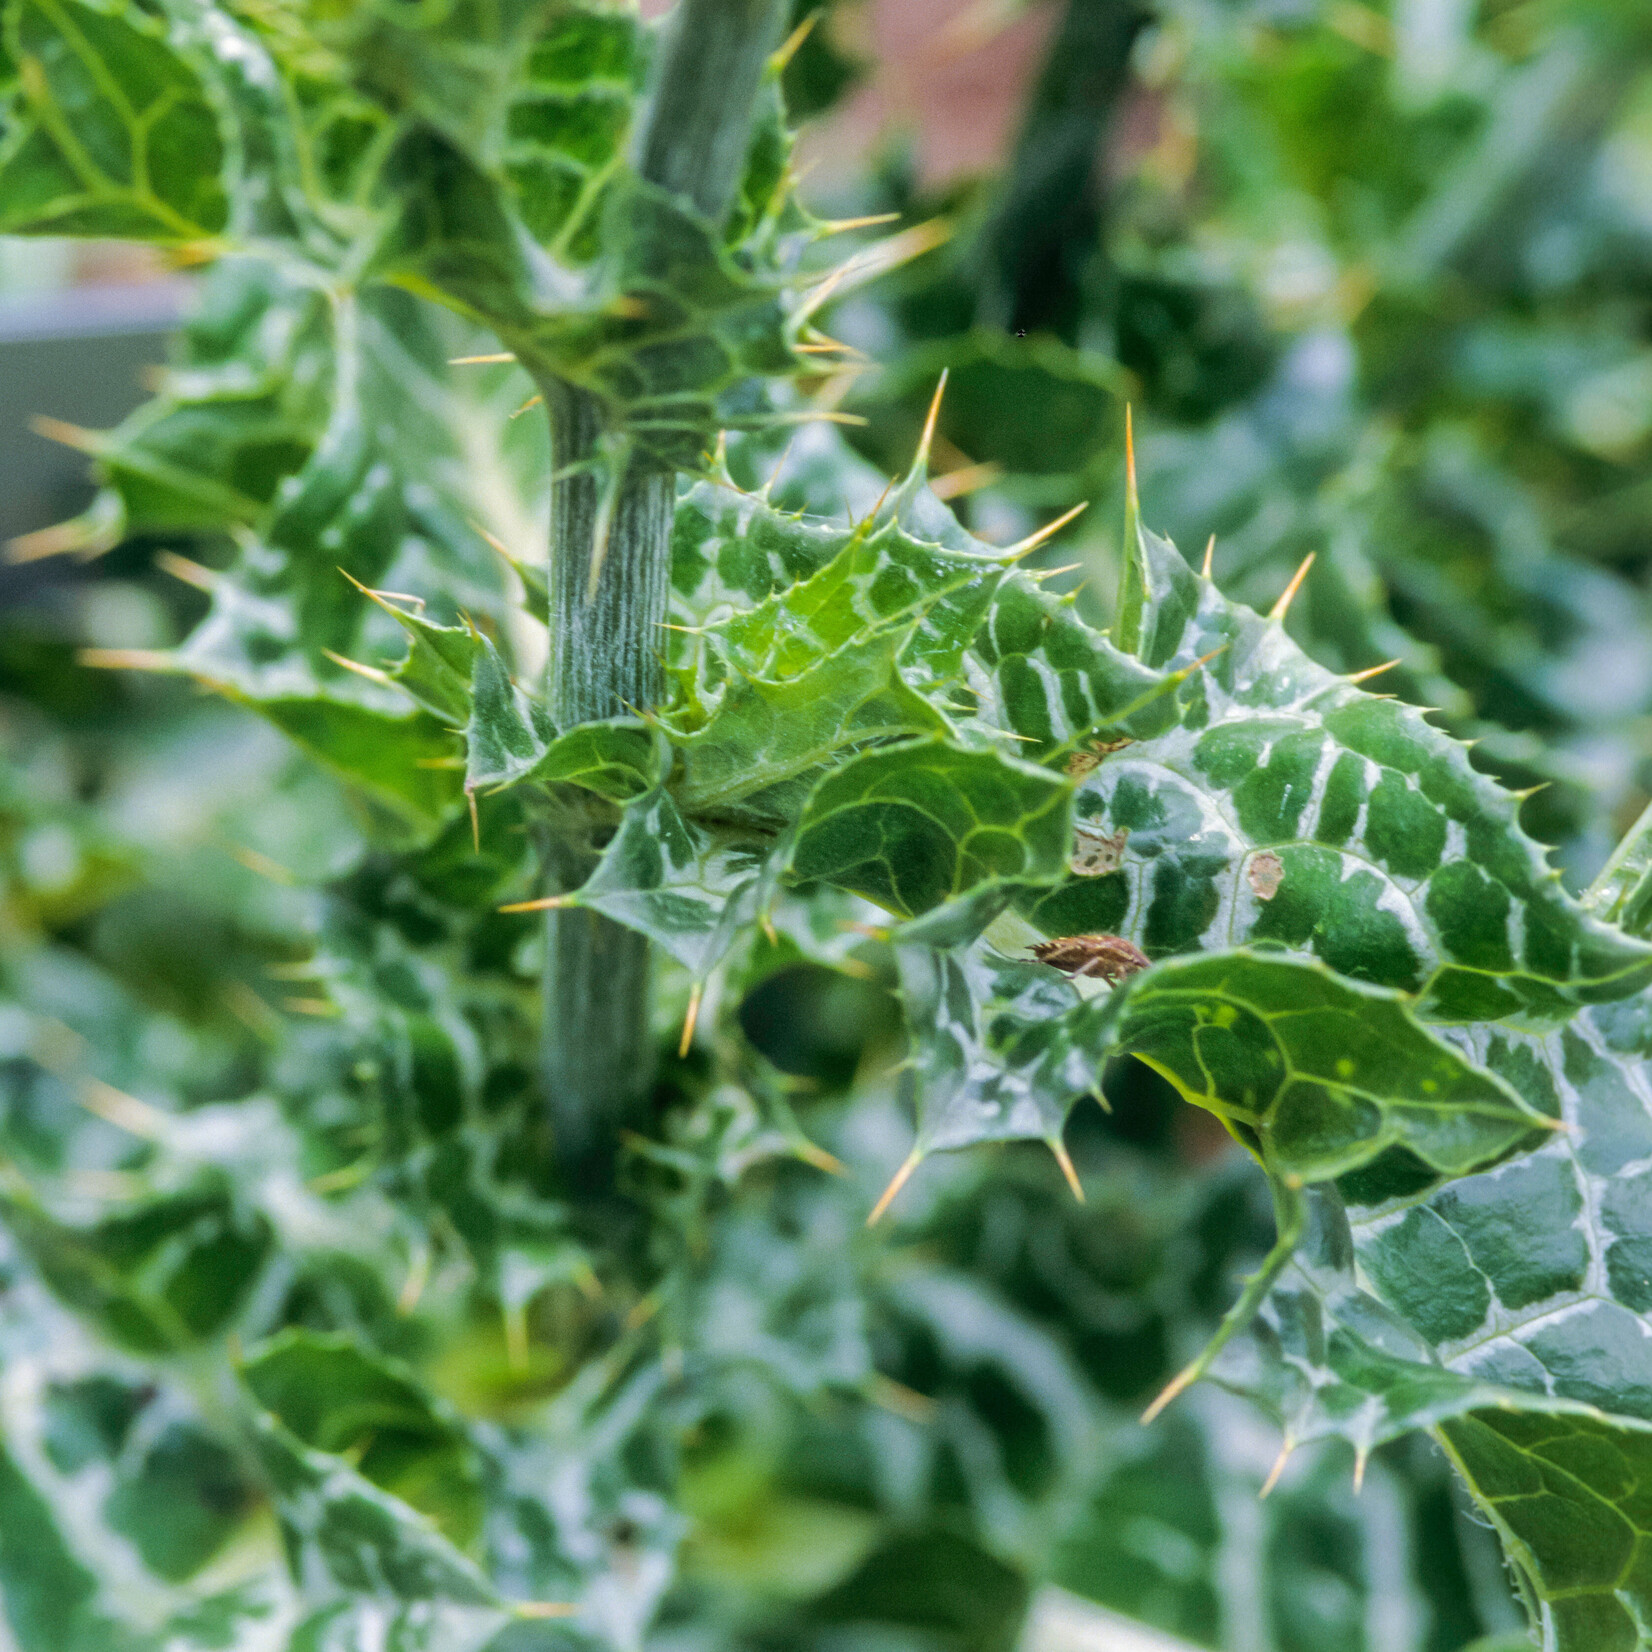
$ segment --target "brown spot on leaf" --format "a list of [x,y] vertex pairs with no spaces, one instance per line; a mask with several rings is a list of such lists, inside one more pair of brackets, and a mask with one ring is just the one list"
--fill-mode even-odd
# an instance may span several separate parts
[[1069,863],[1070,871],[1079,876],[1098,876],[1116,871],[1122,862],[1125,847],[1129,834],[1128,828],[1121,828],[1110,836],[1091,823],[1079,822],[1075,828],[1075,844]]
[[1252,891],[1260,901],[1270,901],[1277,892],[1284,876],[1283,863],[1278,855],[1271,851],[1262,851],[1252,856],[1247,867],[1247,880]]

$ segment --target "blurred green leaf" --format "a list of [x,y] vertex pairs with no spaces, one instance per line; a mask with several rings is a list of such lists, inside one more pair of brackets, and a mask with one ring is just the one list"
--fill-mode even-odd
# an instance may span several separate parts
[[226,224],[225,148],[211,99],[194,67],[168,43],[161,28],[141,12],[112,13],[70,0],[17,0],[6,9],[7,48],[16,69],[19,107],[0,154],[0,232],[110,236],[167,241],[193,241],[215,236]]
[[207,1185],[141,1205],[81,1229],[58,1221],[32,1201],[11,1194],[4,1204],[8,1227],[39,1269],[42,1277],[65,1303],[95,1318],[114,1341],[150,1355],[181,1348],[217,1333],[243,1301],[269,1251],[272,1237],[267,1221],[243,1205],[229,1187]]

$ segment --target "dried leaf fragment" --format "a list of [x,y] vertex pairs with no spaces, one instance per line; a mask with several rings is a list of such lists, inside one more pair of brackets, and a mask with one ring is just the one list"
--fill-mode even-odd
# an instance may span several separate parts
[[1103,875],[1117,870],[1121,864],[1129,832],[1128,828],[1120,827],[1116,833],[1109,835],[1092,823],[1078,822],[1075,828],[1075,846],[1069,861],[1069,868],[1076,875],[1088,877]]
[[1252,891],[1260,901],[1270,901],[1277,892],[1284,876],[1284,868],[1280,857],[1272,851],[1261,851],[1252,856],[1246,870],[1247,880]]

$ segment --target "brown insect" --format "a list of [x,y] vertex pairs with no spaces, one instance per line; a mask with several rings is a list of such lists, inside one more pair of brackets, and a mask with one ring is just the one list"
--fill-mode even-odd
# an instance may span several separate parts
[[1081,778],[1095,769],[1107,755],[1122,749],[1135,742],[1130,736],[1108,740],[1091,740],[1085,747],[1070,754],[1065,765],[1065,773],[1071,778]]
[[1083,934],[1049,940],[1036,944],[1032,949],[1037,959],[1069,975],[1102,979],[1114,984],[1149,967],[1151,961],[1134,944],[1119,936],[1104,934]]

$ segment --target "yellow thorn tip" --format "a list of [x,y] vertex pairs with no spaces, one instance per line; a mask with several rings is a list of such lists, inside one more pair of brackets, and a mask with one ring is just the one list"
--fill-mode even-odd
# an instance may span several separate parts
[[1006,550],[1003,554],[1006,559],[1017,559],[1025,557],[1047,541],[1088,508],[1088,501],[1081,501],[1055,520]]
[[1316,553],[1310,552],[1304,559],[1284,591],[1269,613],[1268,619],[1283,623],[1291,605],[1316,559]]
[[1401,664],[1401,658],[1395,658],[1378,665],[1347,676],[1344,680],[1350,684],[1359,684],[1385,672]]
[[501,905],[496,910],[501,913],[508,914],[537,911],[562,909],[576,904],[572,896],[566,894]]
[[866,1224],[868,1228],[875,1226],[881,1219],[920,1163],[923,1155],[915,1148],[896,1172],[869,1215]]
[[1177,1397],[1195,1381],[1195,1367],[1191,1365],[1185,1368],[1172,1379],[1141,1415],[1142,1425],[1150,1425],[1164,1410]]
[[940,409],[948,378],[949,369],[943,369],[930,405],[912,468],[915,471],[927,469],[931,446],[937,424]]
[[692,1045],[703,994],[703,982],[697,980],[693,985],[677,1053],[680,1059],[686,1058]]
[[787,38],[769,59],[769,71],[777,76],[781,74],[822,17],[824,7],[811,12],[791,32]]
[[1136,468],[1133,441],[1133,416],[1131,404],[1126,403],[1126,428],[1125,432],[1127,484],[1127,511],[1135,516],[1139,509]]
[[1083,1205],[1086,1201],[1084,1190],[1070,1155],[1063,1141],[1058,1138],[1051,1140],[1048,1144],[1077,1202]]
[[1287,1436],[1258,1494],[1258,1501],[1266,1499],[1275,1487],[1295,1447],[1296,1442]]

